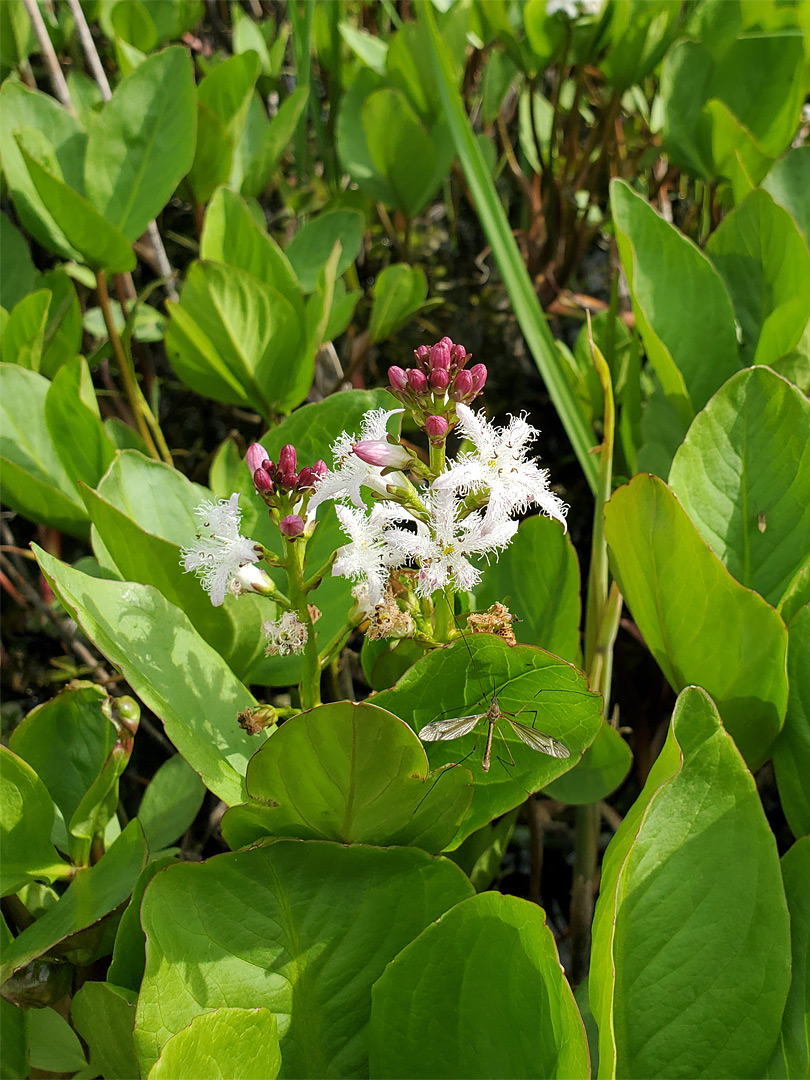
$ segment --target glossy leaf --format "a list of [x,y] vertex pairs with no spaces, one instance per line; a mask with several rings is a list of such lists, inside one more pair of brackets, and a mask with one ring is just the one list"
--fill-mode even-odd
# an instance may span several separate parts
[[793,218],[806,245],[810,246],[810,204],[807,199],[806,192],[810,186],[810,146],[798,146],[793,148],[774,164],[763,181],[762,186],[771,196],[776,204],[787,210]]
[[387,267],[377,276],[374,286],[374,298],[369,325],[369,334],[372,345],[392,335],[408,323],[425,305],[428,290],[426,277],[422,268],[411,267],[403,263],[397,263]]
[[149,1080],[197,1080],[201,1076],[214,1080],[274,1080],[281,1066],[281,1057],[278,1042],[278,1026],[275,1014],[266,1008],[244,1009],[220,1008],[195,1017],[190,1024],[167,1041],[158,1060],[149,1072]]
[[192,164],[196,138],[196,96],[190,59],[185,48],[176,46],[151,56],[119,84],[112,98],[90,126],[85,169],[86,195],[103,216],[133,243],[145,231],[151,221],[162,209]]
[[644,789],[607,848],[595,918],[589,988],[591,1005],[599,1027],[599,1077],[674,1077],[761,1076],[777,1036],[789,985],[790,929],[775,843],[754,784],[707,693],[692,686],[679,695],[666,744],[649,775]]
[[796,838],[810,833],[810,793],[806,779],[810,773],[810,672],[807,661],[810,651],[810,604],[805,604],[794,616],[788,626],[788,671],[789,693],[785,725],[774,747],[773,761],[777,785],[785,816]]
[[358,254],[364,233],[365,223],[363,215],[355,210],[334,210],[315,217],[299,230],[287,246],[284,252],[299,280],[302,290],[307,294],[314,292],[320,275],[334,249],[336,243],[340,243],[341,249],[336,271],[339,276],[353,263]]
[[611,566],[638,628],[671,686],[678,691],[691,684],[699,685],[713,695],[726,727],[752,768],[762,763],[783,722],[787,697],[786,663],[787,635],[782,619],[763,599],[734,580],[701,538],[673,494],[656,476],[640,475],[616,491],[605,508],[605,528]]
[[54,806],[47,789],[28,763],[4,747],[0,746],[0,782],[2,786],[2,816],[1,820],[3,857],[0,895],[5,896],[18,891],[27,881],[38,878],[51,881],[64,876],[68,868],[59,858],[50,838],[54,817]]
[[626,182],[615,180],[611,185],[611,203],[622,264],[627,276],[638,327],[648,357],[666,394],[685,423],[712,395],[739,367],[734,311],[722,279],[704,254],[687,238],[655,212],[642,196],[635,194]]
[[600,728],[595,740],[585,751],[581,759],[570,771],[544,787],[544,793],[566,804],[580,805],[595,803],[606,798],[620,786],[629,772],[632,762],[632,754],[627,743],[615,728],[605,721]]
[[501,709],[519,721],[563,742],[570,752],[570,758],[562,760],[531,750],[517,739],[506,721],[500,722],[493,746],[492,767],[488,773],[481,770],[486,723],[482,720],[475,732],[452,741],[430,743],[426,748],[432,769],[461,762],[473,773],[475,784],[472,805],[450,847],[456,847],[464,838],[490,820],[525,801],[526,793],[538,790],[574,766],[582,752],[596,737],[601,721],[601,697],[589,691],[583,676],[573,666],[531,646],[510,646],[492,635],[471,635],[447,648],[435,650],[416,663],[393,688],[376,695],[373,702],[407,721],[417,733],[432,720],[486,712],[493,691],[497,693]]
[[228,812],[222,822],[223,834],[231,847],[243,847],[264,835],[333,840],[345,843],[418,846],[432,853],[441,851],[453,838],[472,798],[471,775],[466,769],[453,769],[437,776],[428,776],[428,764],[424,749],[412,730],[402,721],[374,705],[342,702],[322,706],[289,719],[255,754],[248,767],[246,782],[252,802]]
[[792,966],[790,987],[783,1017],[780,1035],[773,1057],[764,1075],[768,1078],[800,1078],[810,1071],[810,940],[810,891],[807,886],[810,879],[810,837],[805,836],[797,841],[781,859],[781,867],[790,918]]
[[708,545],[738,581],[760,593],[770,604],[776,607],[800,567],[810,560],[810,403],[794,386],[766,368],[753,368],[738,373],[721,388],[695,420],[674,458],[669,478],[671,488]]
[[94,866],[80,871],[57,903],[35,922],[19,934],[4,952],[0,982],[4,981],[13,973],[80,931],[95,924],[128,898],[147,859],[147,848],[140,825],[133,820],[106,853]]
[[77,356],[61,366],[54,376],[45,399],[45,421],[57,452],[67,473],[75,483],[83,482],[94,488],[115,457],[116,448],[106,432],[100,418],[90,371],[83,357]]
[[192,824],[200,809],[205,795],[205,788],[197,773],[188,765],[181,755],[175,754],[160,766],[147,787],[138,809],[138,815],[151,851],[159,851],[180,838]]
[[94,1075],[101,1075],[107,1080],[130,1080],[138,1075],[138,1070],[132,1035],[134,1024],[137,995],[133,992],[106,982],[86,981],[73,998],[71,1005],[71,1021],[89,1049],[90,1065]]
[[94,643],[121,671],[141,700],[164,722],[168,736],[213,792],[229,804],[244,801],[244,775],[250,754],[249,739],[236,724],[237,713],[255,704],[255,700],[213,649],[194,630],[185,615],[150,586],[92,578],[65,565],[35,547],[41,568],[69,611]]
[[580,611],[580,577],[577,557],[573,545],[558,523],[539,515],[523,520],[510,546],[484,569],[481,583],[475,590],[477,610],[483,610],[496,602],[504,603],[517,618],[513,628],[518,642],[539,646],[575,664],[580,654],[579,633]]
[[799,341],[810,316],[810,254],[791,216],[775,203],[767,192],[755,189],[724,219],[707,242],[707,251],[724,281],[733,301],[742,331],[742,356],[745,363],[769,364],[789,353]]
[[554,939],[540,908],[524,900],[487,891],[455,906],[410,943],[388,966],[373,988],[369,1045],[370,1075],[382,1078],[425,1076],[440,1078],[479,1077],[537,1077],[579,1078],[590,1074],[585,1031],[558,958]]
[[455,865],[413,849],[383,849],[310,841],[276,841],[265,847],[221,856],[204,863],[172,866],[155,877],[144,895],[142,917],[147,936],[147,965],[139,1000],[136,1038],[142,1075],[146,1075],[169,1037],[188,1025],[201,1012],[221,1007],[270,1009],[278,1018],[285,1076],[368,1076],[366,1041],[357,1035],[367,1025],[371,1006],[371,988],[390,960],[434,919],[472,893],[469,883]]

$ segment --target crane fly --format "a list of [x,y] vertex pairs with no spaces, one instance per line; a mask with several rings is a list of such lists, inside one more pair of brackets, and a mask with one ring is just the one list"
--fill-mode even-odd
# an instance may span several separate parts
[[492,745],[495,729],[499,722],[503,720],[507,722],[516,736],[531,749],[559,759],[570,758],[570,751],[562,742],[529,726],[524,724],[501,711],[497,696],[493,695],[492,701],[487,711],[464,716],[436,720],[429,723],[419,732],[419,738],[424,742],[447,741],[462,737],[472,732],[481,720],[485,720],[487,724],[486,742],[481,766],[484,773],[490,770]]

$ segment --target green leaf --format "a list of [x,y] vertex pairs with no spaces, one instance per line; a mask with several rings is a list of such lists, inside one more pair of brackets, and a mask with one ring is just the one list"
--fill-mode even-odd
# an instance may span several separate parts
[[278,1043],[278,1024],[275,1014],[266,1008],[249,1009],[220,1008],[193,1018],[192,1023],[168,1040],[158,1060],[149,1072],[149,1080],[196,1080],[203,1075],[211,1080],[274,1080],[281,1066],[281,1056]]
[[567,773],[545,786],[544,793],[566,804],[581,805],[595,803],[606,798],[619,787],[626,777],[632,764],[632,754],[628,745],[616,729],[605,721],[600,728],[595,740],[585,751],[581,760]]
[[605,531],[612,570],[642,635],[671,686],[678,692],[692,683],[701,686],[715,698],[725,725],[752,768],[762,763],[782,725],[787,700],[786,660],[787,634],[780,616],[760,597],[735,581],[701,538],[671,491],[656,477],[641,474],[615,492],[605,509]]
[[128,898],[147,859],[147,847],[138,821],[132,821],[101,859],[92,867],[80,870],[60,900],[27,929],[23,930],[5,950],[0,982],[81,930],[90,927],[112,911]]
[[[145,938],[140,919],[140,908],[145,889],[154,876],[165,867],[173,864],[176,860],[174,855],[171,854],[151,859],[139,876],[129,901],[121,917],[116,934],[112,959],[107,974],[108,981],[116,987],[132,993],[136,999],[143,975],[145,964]],[[132,1074],[137,1075],[137,1070]]]
[[94,488],[116,456],[116,448],[107,434],[100,418],[90,371],[83,357],[77,356],[59,368],[53,379],[45,400],[45,421],[57,452],[67,473],[75,483],[82,482]]
[[82,190],[86,136],[78,121],[72,116],[51,96],[28,89],[21,84],[6,80],[0,90],[0,151],[7,184],[22,225],[40,244],[67,259],[79,258],[79,253],[65,235],[61,218],[56,218],[46,206],[31,177],[14,135],[24,129],[33,129],[41,133],[55,156],[59,171],[67,183],[76,190]]
[[404,722],[372,704],[342,702],[321,706],[288,720],[256,753],[248,766],[246,784],[252,803],[229,810],[222,822],[223,834],[231,847],[242,847],[264,835],[333,840],[343,843],[417,846],[436,854],[451,842],[472,799],[471,776],[466,769],[451,770],[437,777],[429,777],[427,758],[419,740]]
[[594,924],[589,998],[599,1027],[599,1075],[606,1078],[762,1076],[778,1032],[790,980],[790,931],[776,848],[755,786],[707,693],[692,686],[679,695],[666,744],[651,771],[643,791],[607,848]]
[[89,520],[76,488],[63,466],[45,425],[45,409],[50,383],[42,376],[14,365],[2,364],[0,368],[0,458],[3,468],[3,501],[32,521],[47,524],[74,535],[86,537],[89,531]]
[[755,189],[723,220],[708,241],[707,251],[723,279],[733,300],[743,335],[742,354],[745,363],[769,364],[790,352],[799,341],[810,317],[810,252],[788,212],[775,204],[768,192]]
[[704,254],[688,239],[656,213],[644,198],[634,193],[624,181],[616,180],[611,185],[611,204],[622,263],[627,276],[637,323],[648,357],[668,398],[675,406],[682,420],[688,423],[695,411],[703,407],[714,392],[740,367],[732,305],[720,276]]
[[0,306],[9,311],[21,300],[34,289],[36,270],[30,254],[28,245],[23,235],[4,213],[0,213]]
[[776,204],[787,210],[793,218],[806,245],[810,246],[810,203],[806,197],[806,193],[810,184],[810,146],[799,146],[793,148],[783,157],[773,165],[762,183],[762,187],[770,194]]
[[0,800],[3,856],[0,895],[5,896],[16,892],[29,880],[40,878],[51,881],[64,876],[69,867],[61,862],[50,840],[54,816],[54,806],[48,791],[33,769],[23,759],[0,745],[0,782],[2,786],[2,796]]
[[518,619],[513,628],[518,642],[539,646],[575,664],[580,656],[579,633],[580,611],[580,578],[578,562],[574,547],[557,523],[542,516],[534,516],[522,522],[510,546],[484,570],[481,582],[475,591],[477,609],[482,611],[496,602],[504,603]]
[[370,1074],[382,1078],[417,1076],[446,1077],[582,1077],[590,1074],[585,1030],[557,955],[554,939],[540,907],[516,897],[484,892],[457,905],[428,927],[393,960],[373,988],[369,1044]]
[[[30,1061],[28,1051],[27,1030],[26,1019],[28,1011],[14,1005],[4,998],[0,998],[0,1024],[3,1034],[2,1056],[0,1056],[0,1079],[5,1080],[17,1080],[21,1077],[28,1076],[30,1071]],[[0,5],[0,17],[4,11],[7,5]]]
[[341,37],[360,60],[380,76],[384,76],[386,72],[386,57],[388,50],[388,44],[384,40],[365,31],[359,30],[346,21],[342,21],[338,27]]
[[572,755],[563,761],[532,750],[517,739],[505,719],[497,727],[490,772],[482,772],[480,761],[484,745],[481,734],[487,728],[482,718],[477,731],[454,741],[432,742],[426,747],[432,770],[462,761],[476,778],[472,805],[451,846],[455,846],[482,825],[525,801],[527,791],[537,791],[573,767],[582,751],[596,738],[601,722],[601,697],[589,691],[583,675],[568,663],[530,646],[510,646],[492,635],[475,634],[446,648],[434,650],[414,665],[393,688],[375,695],[374,704],[404,718],[418,733],[431,720],[486,712],[493,692],[497,694],[501,709],[522,723],[562,741]]
[[82,314],[77,295],[72,279],[63,267],[38,276],[37,285],[50,291],[52,295],[44,337],[43,352],[40,362],[40,373],[52,379],[61,366],[71,360],[80,352],[82,344]]
[[341,275],[353,263],[359,252],[365,229],[365,220],[362,213],[352,210],[333,210],[315,217],[297,231],[285,250],[285,254],[298,278],[304,294],[314,293],[320,275],[333,251],[336,243],[340,242],[341,250],[336,273]]
[[590,452],[595,440],[567,380],[555,344],[501,202],[483,152],[474,135],[463,101],[455,83],[453,62],[441,40],[431,4],[420,0],[419,11],[427,26],[433,66],[452,139],[479,215],[480,221],[495,256],[520,327],[591,489],[595,488],[597,472],[596,462]]
[[426,276],[422,269],[398,263],[387,267],[379,273],[374,283],[373,294],[374,298],[369,325],[370,343],[374,344],[391,336],[403,327],[424,307],[428,289]]
[[66,823],[70,820],[98,776],[117,741],[116,729],[101,707],[108,698],[103,688],[91,683],[73,683],[54,698],[31,711],[13,732],[9,741],[9,747],[37,772]]
[[796,387],[766,368],[753,368],[738,373],[724,385],[696,417],[674,459],[669,478],[670,486],[707,544],[737,580],[760,593],[773,607],[777,605],[800,567],[809,560],[807,537],[810,533],[810,403]]
[[454,864],[413,849],[384,849],[310,841],[276,841],[266,847],[222,856],[203,864],[176,864],[155,877],[145,893],[141,916],[147,935],[147,966],[139,999],[136,1038],[142,1074],[146,1074],[168,1039],[202,1012],[218,1008],[268,1008],[279,1020],[285,1076],[353,1077],[368,1076],[367,1051],[361,1034],[370,1016],[371,988],[390,960],[434,919],[471,894],[470,884]]
[[296,381],[296,362],[304,347],[303,329],[292,303],[278,291],[243,270],[213,262],[195,262],[189,271],[179,303],[167,303],[171,316],[166,335],[166,347],[174,368],[181,379],[198,392],[215,400],[257,409],[268,417],[284,398],[288,389]]
[[85,166],[86,194],[98,211],[133,243],[162,209],[193,162],[196,137],[196,96],[191,63],[186,49],[177,45],[151,56],[119,84],[113,96],[90,127]]
[[165,761],[155,774],[146,789],[138,810],[138,815],[151,851],[159,851],[180,838],[192,824],[200,809],[205,795],[205,788],[197,773],[188,765],[181,755],[177,754]]
[[78,1037],[64,1018],[52,1008],[30,1009],[26,1015],[26,1022],[30,1061],[32,1068],[52,1073],[71,1074],[86,1067],[87,1063]]
[[394,194],[387,180],[378,170],[373,160],[366,132],[361,120],[364,103],[374,91],[386,85],[384,80],[369,68],[361,68],[349,85],[341,100],[336,127],[336,141],[339,158],[344,169],[370,199],[392,205],[395,201]]
[[[133,340],[145,343],[152,343],[162,341],[165,334],[166,317],[150,305],[142,303],[137,308],[130,327]],[[102,309],[96,306],[87,309],[82,320],[83,329],[99,341],[107,341],[109,336]],[[120,336],[127,332],[127,319],[118,301],[110,300],[110,310],[113,323]]]
[[34,141],[39,151],[39,139],[22,141],[22,136],[18,134],[17,139],[24,162],[35,188],[45,206],[62,227],[71,244],[93,270],[105,270],[115,274],[130,271],[136,266],[136,259],[129,240],[100,214],[91,202],[48,168],[40,158],[31,152]]
[[260,145],[246,166],[240,186],[240,190],[243,195],[258,198],[263,194],[292,138],[309,101],[309,87],[301,86],[296,89],[280,106],[276,115],[264,131]]
[[90,1064],[94,1076],[101,1075],[107,1080],[130,1080],[138,1075],[137,1061],[134,1050],[133,1032],[137,994],[127,989],[104,982],[86,981],[74,997],[71,1004],[71,1018],[74,1026],[89,1048]]
[[149,586],[92,578],[63,564],[36,547],[36,554],[44,573],[72,615],[107,658],[118,667],[145,705],[161,718],[172,741],[213,792],[229,804],[245,801],[244,776],[250,754],[249,740],[236,723],[237,713],[256,702],[218,654],[196,633],[184,613],[165,600],[157,590]]
[[46,328],[52,296],[49,290],[41,289],[27,294],[14,308],[2,329],[2,357],[4,362],[15,364],[38,373],[40,369]]
[[790,621],[788,628],[788,672],[789,692],[785,725],[773,749],[773,761],[777,785],[785,816],[794,835],[798,837],[810,832],[810,794],[807,783],[808,770],[810,770],[810,675],[807,662],[810,651],[810,604],[805,604]]
[[810,876],[810,837],[803,837],[796,842],[781,859],[781,868],[790,917],[792,965],[791,983],[783,1018],[780,1037],[765,1076],[772,1078],[802,1077],[810,1071],[810,962],[810,892],[807,887]]

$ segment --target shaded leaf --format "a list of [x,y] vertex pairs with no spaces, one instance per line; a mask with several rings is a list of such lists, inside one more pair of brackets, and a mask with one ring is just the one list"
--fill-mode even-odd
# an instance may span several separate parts
[[89,1049],[90,1065],[94,1075],[101,1075],[106,1080],[130,1080],[138,1075],[138,1070],[133,1041],[133,1032],[137,994],[108,982],[86,981],[72,999],[71,1008],[71,1021]]
[[4,747],[0,745],[0,781],[2,785],[2,817],[1,821],[3,857],[0,895],[4,896],[17,892],[27,881],[37,878],[52,881],[65,876],[69,868],[59,858],[50,838],[54,817],[54,806],[46,787],[28,763]]
[[787,822],[796,837],[810,833],[810,793],[806,779],[810,773],[810,673],[807,662],[810,651],[810,604],[805,604],[790,621],[788,628],[788,671],[789,695],[784,727],[774,746],[773,761],[778,790]]

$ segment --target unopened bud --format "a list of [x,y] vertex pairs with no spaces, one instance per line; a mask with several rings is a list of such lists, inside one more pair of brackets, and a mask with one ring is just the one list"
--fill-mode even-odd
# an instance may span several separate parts
[[449,337],[444,337],[430,349],[430,361],[431,369],[436,370],[448,370],[451,362],[451,352],[453,344]]
[[281,472],[286,475],[295,473],[297,466],[297,457],[295,447],[291,444],[285,444],[280,450],[278,467]]
[[433,415],[426,418],[425,423],[425,430],[430,439],[435,440],[442,440],[446,436],[449,426],[447,420],[440,416]]
[[245,459],[247,467],[252,475],[270,460],[267,453],[261,444],[257,443],[253,443],[248,448]]
[[487,368],[482,362],[473,366],[470,370],[473,382],[472,389],[475,394],[479,393],[483,388],[486,382],[487,376]]
[[455,369],[463,368],[469,357],[464,346],[457,344],[451,348],[451,355],[452,367]]
[[426,371],[429,369],[430,361],[430,349],[426,346],[423,345],[414,350],[414,356],[417,363],[422,370]]
[[378,467],[400,469],[409,468],[413,460],[411,453],[400,444],[393,444],[383,440],[367,440],[353,444],[353,451],[359,458],[367,463]]
[[261,493],[274,491],[274,485],[270,474],[264,467],[260,467],[254,472],[253,477],[254,483],[257,491]]
[[450,381],[450,377],[448,371],[441,368],[432,370],[429,376],[429,380],[430,388],[436,393],[443,393],[447,388]]
[[461,370],[456,373],[453,384],[450,396],[455,401],[462,401],[472,392],[473,384],[473,377],[469,371],[465,370]]
[[408,384],[407,373],[403,368],[396,366],[392,366],[388,372],[390,386],[394,389],[400,391],[405,390]]
[[426,393],[427,389],[427,379],[424,373],[418,369],[410,369],[407,375],[408,383],[411,389],[415,394],[420,395]]
[[304,530],[304,521],[298,514],[293,514],[287,516],[280,521],[279,528],[282,534],[288,538],[294,538],[301,535]]
[[322,480],[326,475],[328,471],[328,468],[325,462],[321,458],[311,467],[312,469],[313,475],[316,480]]
[[306,466],[299,471],[297,485],[298,490],[310,488],[314,486],[314,473],[312,467]]

